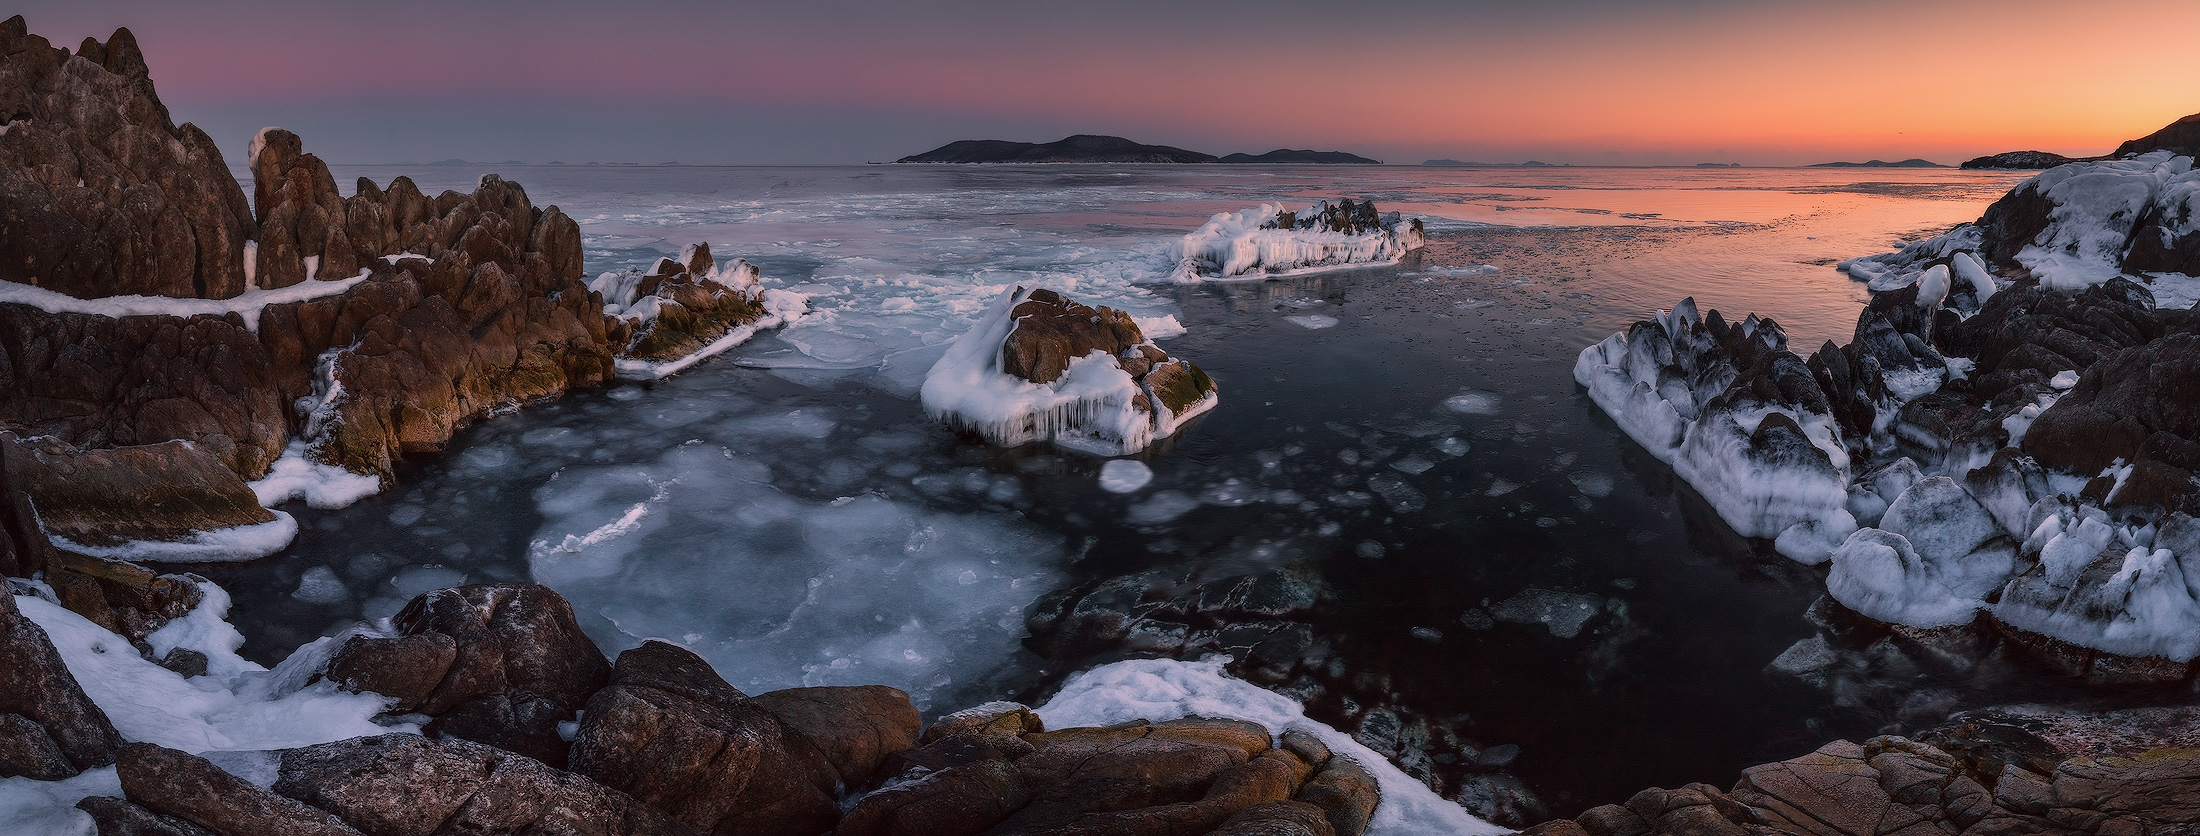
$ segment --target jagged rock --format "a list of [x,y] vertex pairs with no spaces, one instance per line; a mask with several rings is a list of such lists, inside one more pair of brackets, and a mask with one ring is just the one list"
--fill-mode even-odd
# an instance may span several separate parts
[[201,757],[147,743],[131,743],[121,748],[116,767],[127,801],[158,814],[184,820],[224,836],[282,833],[303,836],[360,836],[361,832],[330,813],[270,792],[224,772]]
[[919,743],[929,744],[950,736],[967,735],[982,739],[996,739],[1015,738],[1025,733],[1045,732],[1044,723],[1038,715],[1020,703],[997,701],[956,712],[935,721],[924,729]]
[[42,780],[65,778],[85,769],[112,764],[123,742],[103,711],[86,696],[42,629],[18,611],[13,595],[0,592],[0,658],[7,661],[0,665],[0,777],[26,776]]
[[391,733],[285,751],[274,791],[331,812],[373,836],[429,836],[433,834],[597,834],[601,836],[685,835],[697,833],[624,793],[510,752],[464,741]]
[[837,785],[847,787],[862,786],[870,781],[890,755],[915,747],[922,722],[906,693],[892,687],[874,686],[792,688],[758,695],[749,701],[773,715],[794,738],[813,746],[835,773]]
[[[329,662],[330,677],[353,688],[388,684],[408,707],[434,718],[424,730],[432,736],[464,738],[522,754],[558,768],[566,764],[567,745],[557,732],[558,723],[569,721],[610,678],[611,665],[577,625],[569,602],[540,585],[473,585],[429,592],[413,599],[393,620],[400,638],[349,640]],[[422,694],[429,669],[442,664],[444,640],[421,636],[447,636],[451,650],[441,676]]]
[[[737,327],[759,321],[765,314],[758,269],[742,259],[718,266],[706,243],[688,246],[679,260],[660,258],[649,271],[633,270],[605,273],[589,285],[603,296],[607,315],[626,332],[616,340],[624,356],[657,363],[689,355],[713,343]],[[567,232],[545,227],[543,246],[566,247]],[[571,234],[571,245],[577,248],[577,226]]]
[[244,290],[243,245],[253,235],[254,221],[213,140],[193,125],[176,126],[155,93],[141,53],[128,29],[118,29],[104,45],[89,38],[75,56],[30,33],[20,14],[0,25],[0,115],[10,126],[0,137],[0,279],[38,286],[85,298],[125,294],[228,298]]
[[[2134,461],[2150,434],[2161,432],[2185,441],[2200,441],[2200,388],[2191,382],[2200,378],[2200,334],[2173,334],[2137,347],[2125,349],[2087,369],[2076,386],[2037,418],[2023,441],[2023,450],[2049,468],[2082,473],[2096,473],[2116,459]],[[2183,502],[2189,491],[2173,500]]]
[[[831,829],[841,813],[836,800],[842,776],[837,767],[858,770],[872,754],[867,743],[829,752],[721,679],[702,658],[676,645],[652,641],[620,654],[612,684],[590,699],[572,747],[573,771],[631,794],[701,832],[810,835]],[[808,721],[846,713],[803,704],[818,695],[811,694],[780,701]],[[909,723],[902,749],[915,742],[915,723]],[[913,716],[904,696],[899,707]]]

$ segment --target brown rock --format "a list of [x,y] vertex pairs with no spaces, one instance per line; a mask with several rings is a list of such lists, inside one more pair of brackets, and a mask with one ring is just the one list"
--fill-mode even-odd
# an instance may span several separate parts
[[1335,832],[1320,808],[1302,802],[1284,801],[1252,806],[1234,815],[1219,828],[1212,832],[1212,836],[1334,836]]
[[0,659],[8,660],[0,666],[0,716],[17,718],[0,725],[0,769],[0,777],[27,776],[47,780],[76,774],[80,770],[112,764],[123,742],[102,710],[86,696],[42,629],[19,612],[13,594],[0,594]]
[[217,835],[186,820],[159,814],[122,799],[104,796],[90,796],[79,801],[76,806],[92,817],[99,836],[215,836]]
[[1033,291],[1010,312],[1016,323],[1002,350],[1002,371],[1038,383],[1049,383],[1060,377],[1072,361],[1098,350],[1112,357],[1145,341],[1134,320],[1126,313],[1104,307],[1097,309],[1078,304],[1052,291],[1043,289]]
[[206,448],[186,441],[99,450],[80,451],[54,438],[36,438],[24,441],[0,432],[10,484],[29,495],[47,532],[84,545],[103,546],[131,540],[171,540],[198,532],[274,521],[274,515],[260,505],[250,488]]
[[461,740],[435,740],[411,734],[358,738],[284,752],[275,791],[333,812],[375,836],[429,836],[433,834],[598,834],[602,836],[642,836],[646,834],[690,834],[696,832],[622,793],[519,755]]
[[418,710],[435,718],[425,729],[431,735],[464,738],[522,754],[555,766],[564,766],[567,746],[557,733],[557,724],[571,719],[593,693],[609,681],[610,665],[575,622],[570,604],[548,588],[537,585],[475,585],[428,592],[412,600],[393,620],[403,637],[437,632],[454,640],[453,660],[439,683],[421,701]]
[[1296,794],[1297,800],[1311,804],[1323,810],[1335,833],[1341,836],[1357,836],[1364,832],[1380,800],[1380,790],[1373,776],[1361,765],[1349,757],[1332,757]]
[[814,747],[836,773],[839,786],[860,786],[874,777],[889,756],[916,747],[921,718],[905,693],[895,688],[875,686],[794,688],[754,696],[750,703],[772,714],[784,728]]
[[1024,734],[1045,731],[1043,720],[1026,706],[1011,702],[993,702],[951,714],[936,721],[924,729],[919,742],[927,745],[947,737],[966,734],[984,738],[1014,738]]
[[303,836],[359,836],[360,831],[328,813],[271,793],[226,773],[200,757],[146,743],[130,743],[121,748],[116,768],[127,800],[156,813],[182,819],[224,836],[282,833]]
[[347,640],[330,660],[326,677],[351,692],[372,691],[395,699],[389,710],[397,713],[412,712],[428,699],[443,680],[457,656],[457,641],[442,633],[429,632],[394,638],[355,636]]
[[[831,828],[840,815],[834,793],[840,778],[813,743],[786,728],[773,714],[722,680],[703,659],[676,645],[653,641],[620,654],[613,683],[591,699],[572,747],[572,770],[640,799],[699,831],[768,834],[815,834]],[[813,720],[830,714],[799,696],[781,701]]]

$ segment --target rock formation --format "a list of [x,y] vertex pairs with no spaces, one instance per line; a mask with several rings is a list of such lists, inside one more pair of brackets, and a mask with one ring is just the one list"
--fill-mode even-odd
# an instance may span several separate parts
[[19,612],[10,593],[0,589],[0,658],[7,661],[0,665],[0,778],[27,777],[39,780],[56,780],[76,775],[80,770],[113,764],[122,742],[105,713],[86,696],[42,629]]
[[74,55],[29,32],[20,14],[0,23],[0,113],[7,125],[0,133],[0,272],[0,280],[32,285],[86,298],[125,294],[228,299],[246,289],[242,255],[255,230],[254,218],[213,141],[193,124],[175,125],[155,93],[148,69],[131,31],[119,28],[105,44],[87,38]]
[[1145,338],[1134,319],[1122,311],[1084,306],[1049,290],[1018,288],[1003,296],[928,372],[921,394],[927,412],[935,418],[1007,447],[1040,440],[1096,455],[1121,455],[1140,451],[1175,434],[1186,423],[1220,401],[1215,383],[1198,367],[1172,356]]
[[1172,245],[1169,257],[1178,264],[1172,280],[1186,284],[1213,279],[1264,279],[1273,274],[1397,263],[1424,245],[1424,229],[1421,219],[1402,219],[1398,213],[1380,213],[1371,202],[1346,199],[1333,203],[1326,201],[1294,211],[1273,203],[1234,213],[1220,213]]

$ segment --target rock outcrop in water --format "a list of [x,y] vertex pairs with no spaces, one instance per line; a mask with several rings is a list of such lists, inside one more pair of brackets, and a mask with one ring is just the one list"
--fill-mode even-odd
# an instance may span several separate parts
[[1852,260],[1841,265],[1875,292],[1848,346],[1824,345],[1806,361],[1789,350],[1777,324],[1753,319],[1728,327],[1715,311],[1700,317],[1690,300],[1582,353],[1575,376],[1627,432],[1699,490],[1740,535],[1775,539],[1778,551],[1805,562],[1830,561],[1829,594],[1855,612],[1975,656],[2001,643],[2067,672],[2103,682],[2186,680],[2200,651],[2200,425],[2199,314],[2195,314],[2200,223],[2185,205],[2200,183],[2190,158],[2152,149],[2135,158],[2065,165],[2020,184],[1972,223],[1890,254]]
[[1370,200],[1356,202],[1348,198],[1334,203],[1326,200],[1299,210],[1268,204],[1235,213],[1220,213],[1172,245],[1169,257],[1178,264],[1173,279],[1182,284],[1217,279],[1264,279],[1274,274],[1397,263],[1424,245],[1424,228],[1420,218],[1404,219],[1397,213],[1380,213]]
[[897,159],[895,163],[1111,163],[1164,163],[1173,164],[1218,162],[1215,156],[1168,146],[1144,145],[1121,137],[1098,135],[1075,135],[1050,143],[1032,143],[996,140],[965,140],[953,142],[930,151]]
[[1004,295],[972,329],[957,340],[927,374],[921,393],[927,413],[957,428],[976,432],[991,442],[1008,447],[1040,440],[1090,454],[1110,456],[1134,453],[1167,439],[1220,401],[1216,384],[1195,365],[1170,355],[1145,337],[1134,319],[1122,311],[1084,306],[1049,290],[1018,288]]

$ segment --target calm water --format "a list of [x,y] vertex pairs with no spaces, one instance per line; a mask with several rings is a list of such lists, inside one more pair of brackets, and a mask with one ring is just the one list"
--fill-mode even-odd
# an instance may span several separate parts
[[[1435,717],[1469,716],[1480,743],[1522,745],[1515,771],[1564,813],[1654,784],[1730,783],[1741,765],[1805,752],[1835,735],[1869,734],[1895,720],[1762,672],[1775,655],[1813,630],[1801,615],[1822,590],[1821,576],[1741,540],[1578,393],[1570,368],[1579,349],[1688,294],[1708,308],[1775,316],[1800,346],[1847,340],[1865,293],[1829,265],[1972,219],[2018,175],[1938,170],[1491,169],[1150,167],[874,168],[517,167],[499,171],[581,221],[591,271],[642,263],[695,241],[760,264],[769,283],[813,294],[813,318],[665,383],[585,393],[475,426],[442,456],[410,462],[398,489],[336,513],[294,508],[305,528],[289,554],[251,564],[199,568],[234,591],[249,652],[266,659],[359,617],[387,616],[417,591],[463,582],[541,579],[573,599],[589,631],[611,652],[655,635],[690,644],[745,689],[864,682],[897,684],[935,712],[1033,691],[1061,674],[1019,647],[1026,606],[1052,588],[1159,566],[1217,578],[1265,567],[1301,567],[1329,586],[1322,628],[1350,667],[1387,673],[1401,701]],[[1222,386],[1222,405],[1149,460],[1156,480],[1128,497],[1098,489],[1098,459],[1043,449],[995,450],[930,426],[913,396],[926,368],[995,296],[1016,284],[1040,284],[1145,316],[1174,315],[1190,332],[1161,344],[1203,366]],[[1435,242],[1414,263],[1281,281],[1171,287],[1163,248],[1214,212],[1341,195],[1427,218]],[[1538,624],[1486,623],[1490,609],[1528,589],[1588,597],[1602,614],[1569,638]],[[425,191],[469,187],[478,172],[458,166],[411,170]],[[1996,684],[1962,693],[1969,703],[2032,694]],[[400,170],[339,169],[385,183]],[[1312,315],[1337,322],[1316,330],[1285,319]]]

